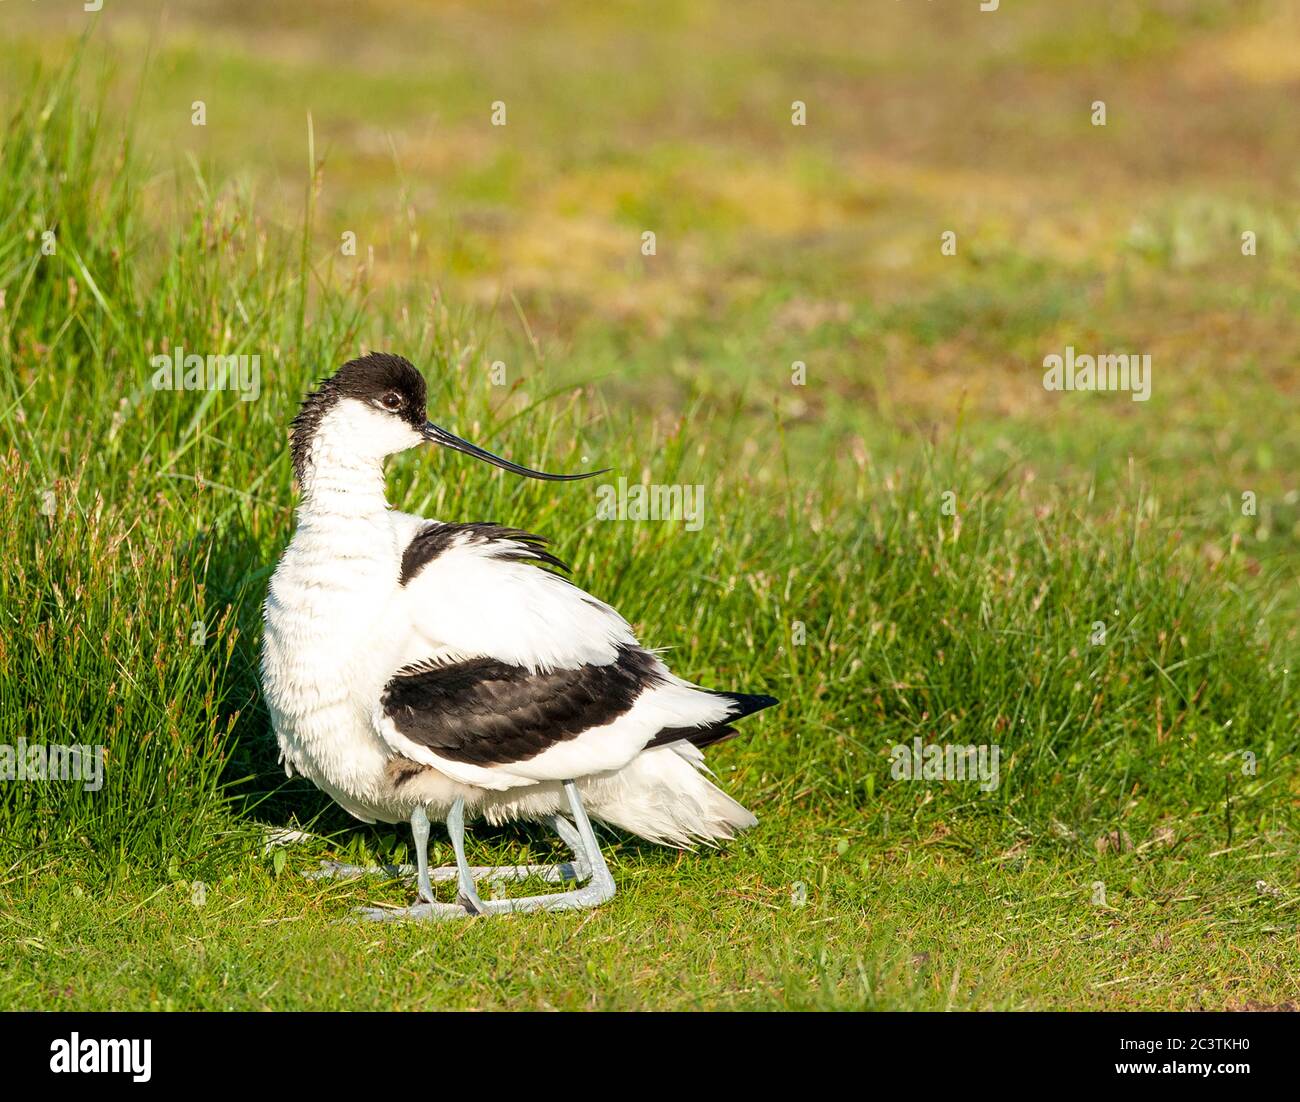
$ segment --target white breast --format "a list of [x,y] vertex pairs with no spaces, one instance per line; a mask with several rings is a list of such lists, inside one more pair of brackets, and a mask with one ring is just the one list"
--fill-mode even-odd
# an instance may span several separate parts
[[368,820],[384,816],[380,795],[384,764],[392,753],[375,735],[369,714],[395,664],[404,632],[394,629],[400,558],[396,532],[384,506],[341,513],[315,508],[300,515],[298,527],[275,572],[266,598],[262,672],[263,689],[286,769],[303,773],[353,814]]

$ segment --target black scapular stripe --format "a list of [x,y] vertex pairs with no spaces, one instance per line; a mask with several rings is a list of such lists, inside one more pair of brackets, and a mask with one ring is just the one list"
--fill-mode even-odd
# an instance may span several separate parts
[[476,765],[508,764],[526,760],[587,730],[608,724],[628,711],[643,690],[663,681],[650,654],[640,647],[622,646],[614,663],[540,672],[489,658],[404,667],[388,683],[381,698],[385,713],[402,735],[444,757]]
[[455,523],[430,522],[415,535],[404,551],[400,571],[400,584],[405,587],[421,570],[445,551],[463,534],[472,543],[511,543],[524,545],[504,547],[495,557],[508,561],[532,562],[544,567],[551,566],[568,573],[570,567],[546,549],[547,539],[522,530],[487,522]]

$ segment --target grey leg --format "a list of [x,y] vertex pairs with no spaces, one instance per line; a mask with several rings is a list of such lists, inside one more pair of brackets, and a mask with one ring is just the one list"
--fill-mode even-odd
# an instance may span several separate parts
[[431,903],[436,902],[429,877],[427,848],[430,828],[430,824],[425,807],[419,806],[413,810],[410,821],[417,861],[417,883],[419,899]]
[[[430,823],[425,807],[417,807],[411,814],[410,822],[417,861],[417,865],[358,866],[332,861],[322,861],[320,870],[302,873],[308,879],[349,879],[370,876],[382,876],[392,879],[417,879],[419,895],[423,901],[434,902],[431,884],[431,874],[428,867],[427,852]],[[432,871],[432,879],[440,882],[454,879],[458,872],[455,868],[449,867]]]
[[423,807],[416,807],[411,816],[411,826],[417,861],[416,869],[418,893],[421,901],[408,908],[361,908],[359,914],[372,921],[390,921],[403,918],[437,919],[466,917],[469,912],[460,904],[444,904],[435,900],[431,884],[427,850],[430,825],[427,813]]
[[575,838],[575,865],[583,865],[590,874],[589,882],[580,888],[565,892],[519,898],[484,901],[476,893],[472,872],[464,858],[464,842],[463,805],[458,801],[448,818],[448,826],[460,871],[460,903],[479,914],[496,914],[550,910],[566,910],[593,907],[605,902],[615,894],[616,886],[604,860],[575,783],[567,780],[564,785],[576,827],[557,816],[553,821],[562,837]]
[[[519,881],[533,877],[555,883],[585,879],[588,874],[578,861],[551,865],[497,866],[469,866],[475,881]],[[391,880],[417,881],[419,869],[414,865],[359,866],[323,859],[319,868],[301,873],[304,878],[313,880],[356,879],[367,877],[380,877]],[[459,880],[459,869],[453,866],[428,869],[430,883],[449,883]]]
[[[359,909],[364,918],[377,921],[389,921],[406,918],[457,918],[476,913],[495,913],[496,908],[481,899],[474,884],[479,881],[502,883],[537,877],[551,883],[590,879],[592,866],[591,853],[601,860],[593,836],[589,847],[581,831],[560,814],[550,818],[551,825],[574,853],[574,860],[556,865],[469,866],[464,855],[464,800],[458,800],[448,815],[447,824],[457,859],[457,866],[429,869],[427,855],[429,820],[425,808],[419,807],[411,815],[411,825],[417,865],[360,866],[322,860],[320,870],[303,873],[309,879],[348,879],[376,875],[391,879],[416,880],[420,902],[408,908],[371,907]],[[435,900],[431,884],[458,881],[459,897],[456,904],[443,904]],[[531,906],[511,907],[507,910],[533,910]],[[498,905],[515,901],[493,900]],[[575,787],[570,802],[577,795]]]
[[354,879],[370,876],[407,880],[415,878],[417,874],[417,867],[407,864],[402,865],[370,866],[353,865],[331,860],[321,860],[319,869],[301,872],[304,878],[315,880],[338,879]]
[[552,821],[561,835],[575,851],[574,862],[554,866],[534,865],[487,867],[468,866],[464,841],[464,800],[457,799],[448,814],[446,824],[457,862],[459,895],[457,902],[470,913],[488,913],[484,902],[477,891],[476,882],[485,881],[497,884],[537,877],[553,883],[586,878],[589,862],[584,853],[580,837],[571,824],[560,816],[553,817]]
[[[475,881],[520,881],[530,878],[539,878],[552,883],[586,879],[589,874],[584,864],[577,859],[555,865],[489,866],[469,866]],[[322,860],[318,869],[301,872],[304,878],[313,880],[358,879],[366,877],[380,877],[391,880],[417,881],[418,866],[408,864],[379,866],[352,865],[330,860]],[[448,883],[459,880],[459,870],[455,865],[428,869],[431,884]]]
[[484,913],[484,905],[476,890],[474,878],[465,856],[464,835],[464,798],[457,798],[447,816],[446,824],[455,855],[459,876],[459,893],[457,902],[471,913]]
[[380,876],[395,880],[417,879],[420,898],[428,902],[434,902],[431,881],[444,882],[455,879],[458,873],[457,868],[449,867],[432,870],[428,868],[427,851],[430,823],[425,808],[419,807],[413,811],[410,821],[417,860],[417,865],[361,866],[326,860],[322,861],[320,869],[302,873],[304,877],[310,879],[351,879],[372,876]]
[[[427,846],[430,827],[426,809],[420,807],[411,814],[411,825],[418,865],[361,866],[326,860],[321,861],[319,869],[301,873],[307,879],[350,879],[374,876],[397,880],[417,880],[421,900],[433,902],[432,883],[444,883],[459,880],[460,870],[455,866],[428,869]],[[549,820],[562,839],[574,852],[574,861],[553,865],[541,865],[470,867],[473,879],[504,882],[517,881],[536,877],[555,883],[571,880],[586,880],[590,874],[579,834],[571,823],[557,814]]]
[[591,875],[591,863],[579,832],[573,824],[563,816],[558,814],[549,819],[552,827],[570,849],[575,857],[571,867],[575,875],[570,879],[587,880]]

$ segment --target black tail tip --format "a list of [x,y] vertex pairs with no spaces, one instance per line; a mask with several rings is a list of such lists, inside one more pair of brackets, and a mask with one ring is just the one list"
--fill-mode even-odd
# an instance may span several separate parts
[[759,694],[725,693],[724,695],[737,706],[737,710],[727,716],[727,722],[749,715],[780,703],[778,699],[769,695]]
[[713,694],[729,701],[735,709],[724,720],[704,727],[692,728],[664,728],[646,745],[645,750],[682,740],[690,742],[700,749],[736,736],[739,732],[730,724],[741,718],[779,703],[777,699],[767,695],[720,692]]

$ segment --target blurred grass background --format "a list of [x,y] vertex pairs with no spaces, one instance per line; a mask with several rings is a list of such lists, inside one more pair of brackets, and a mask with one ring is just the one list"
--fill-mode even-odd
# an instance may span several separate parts
[[[1295,999],[1297,778],[1298,432],[1300,21],[1292,4],[1176,1],[1098,5],[921,3],[711,5],[106,3],[104,13],[0,0],[0,329],[2,498],[4,738],[100,737],[111,749],[103,799],[52,786],[3,791],[9,963],[41,962],[51,974],[0,968],[0,998],[17,1005],[309,1005],[561,1005],[1184,1006]],[[551,956],[535,975],[484,973],[484,960],[531,959],[557,936],[538,923],[438,935],[455,973],[416,980],[397,961],[426,935],[403,932],[375,952],[390,981],[363,993],[322,974],[317,954],[346,973],[364,935],[327,926],[364,888],[307,890],[261,854],[261,826],[310,822],[337,837],[292,850],[290,869],[341,846],[357,861],[403,854],[401,832],[358,830],[305,784],[281,785],[255,679],[260,594],[293,520],[284,430],[304,388],[364,346],[406,353],[431,376],[431,412],[475,441],[544,466],[612,465],[632,480],[706,484],[706,528],[594,524],[592,502],[421,455],[398,460],[390,483],[395,503],[449,519],[487,516],[551,534],[581,583],[613,602],[692,679],[776,693],[785,704],[715,756],[725,780],[765,823],[723,857],[686,859],[624,841],[613,856],[625,897],[597,916],[578,953]],[[1003,744],[1003,786],[990,795],[889,781],[887,746],[913,739]],[[176,346],[262,355],[262,398],[153,394],[148,356]],[[1041,359],[1065,348],[1152,355],[1153,398],[1044,392]],[[508,830],[477,837],[502,862],[528,852]],[[212,882],[222,922],[187,902],[196,881]],[[299,922],[287,938],[246,938],[252,925]],[[43,263],[39,235],[53,226],[60,252]],[[807,911],[788,907],[794,881],[812,892]],[[1087,645],[1093,621],[1109,622],[1109,645]],[[1107,910],[1088,903],[1097,878],[1112,892]],[[1244,747],[1265,763],[1257,776],[1237,768]],[[169,961],[162,981],[143,962],[156,950]],[[790,125],[791,101],[807,103],[808,126]],[[808,625],[808,646],[789,645],[793,621]],[[222,969],[192,954],[201,937]],[[511,385],[488,385],[498,359]],[[52,489],[56,516],[34,507]]]
[[[1296,419],[1300,165],[1295,152],[1300,15],[1292,3],[1171,0],[1106,4],[1009,3],[988,14],[973,3],[876,2],[860,4],[647,5],[356,3],[113,4],[103,16],[7,2],[0,86],[16,94],[35,65],[67,53],[89,24],[112,80],[111,117],[132,117],[135,143],[154,167],[148,206],[164,224],[186,201],[172,179],[197,169],[217,187],[255,195],[261,217],[290,228],[300,222],[309,111],[322,164],[316,230],[340,271],[363,268],[374,283],[440,293],[497,320],[480,331],[483,359],[564,379],[603,378],[612,397],[670,419],[688,392],[740,399],[758,415],[775,404],[791,424],[795,449],[895,446],[964,429],[971,443],[1043,472],[1122,474],[1129,459],[1187,493],[1192,512],[1224,525],[1245,489],[1262,500],[1250,547],[1264,556],[1295,545],[1300,525]],[[1155,393],[1150,403],[1044,392],[1041,358],[1066,346],[1152,355]],[[809,386],[790,387],[790,363],[809,364]],[[358,257],[337,256],[342,232],[357,234]],[[940,256],[939,234],[958,233],[958,256]],[[808,126],[790,126],[790,103],[808,103]],[[1258,234],[1258,256],[1241,256],[1240,232]],[[1088,120],[1095,99],[1108,103],[1105,129]],[[639,254],[642,231],[657,233],[657,256]],[[508,125],[490,126],[492,102],[507,104]],[[207,104],[207,126],[190,125],[193,100]],[[761,464],[762,448],[751,442],[743,460]]]

